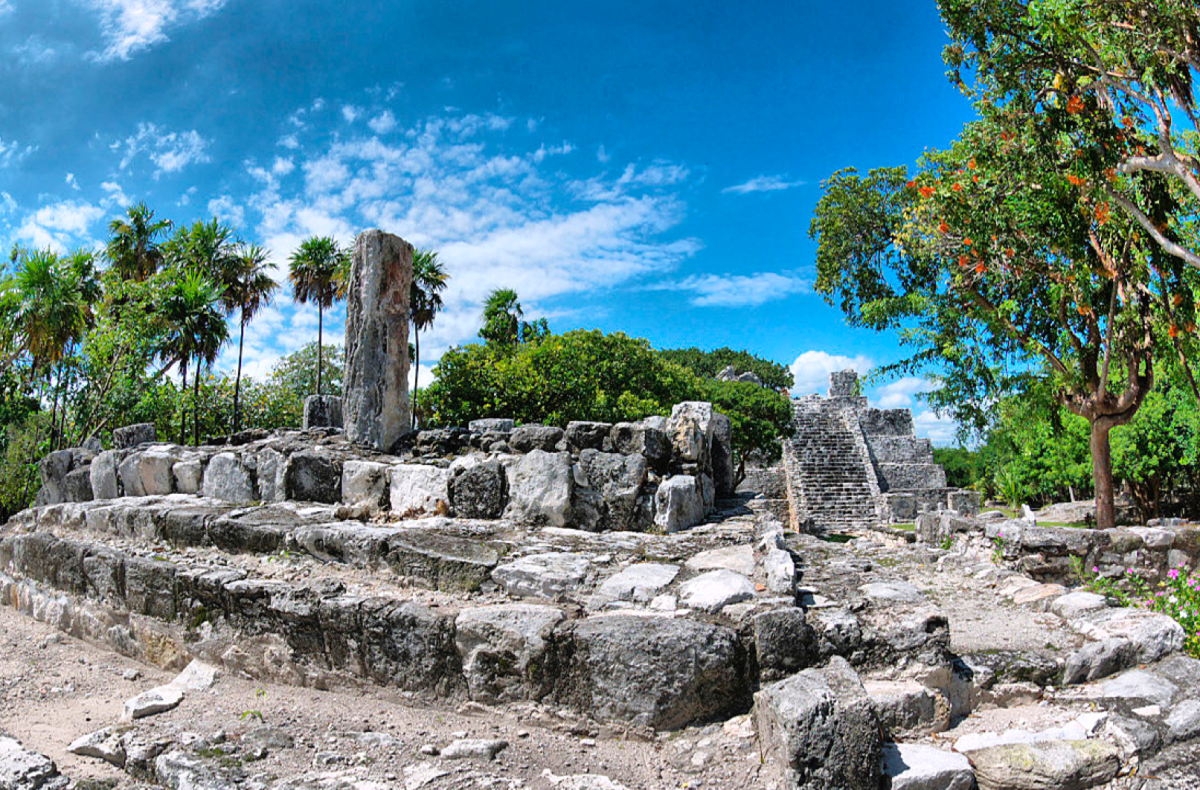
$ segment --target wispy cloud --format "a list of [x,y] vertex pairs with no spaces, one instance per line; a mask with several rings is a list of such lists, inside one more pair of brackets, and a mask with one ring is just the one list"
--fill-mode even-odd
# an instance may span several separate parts
[[870,370],[873,364],[871,358],[861,355],[853,356],[839,355],[817,350],[812,350],[801,353],[790,367],[794,379],[793,394],[798,396],[825,392],[828,387],[830,374],[837,371],[853,369],[864,375]]
[[780,191],[804,185],[806,182],[800,180],[790,181],[783,176],[778,175],[764,176],[753,178],[743,183],[724,188],[722,192],[742,195],[751,193]]
[[135,134],[111,144],[112,150],[120,152],[122,156],[119,166],[123,171],[143,153],[155,166],[154,178],[158,178],[164,173],[176,173],[192,163],[208,163],[212,157],[207,153],[210,143],[195,130],[181,131],[167,131],[152,123],[142,123]]
[[47,248],[57,251],[63,251],[73,244],[84,244],[90,241],[89,231],[92,225],[106,213],[101,207],[89,203],[73,201],[62,201],[41,208],[27,215],[21,226],[17,229],[15,237],[37,248]]
[[922,377],[907,376],[880,387],[878,391],[878,404],[884,408],[910,408],[914,405],[917,395],[936,389],[936,384]]
[[958,424],[954,419],[946,415],[939,415],[930,410],[925,410],[914,415],[914,432],[918,436],[930,439],[935,446],[943,447],[957,444]]
[[371,119],[368,123],[369,128],[377,134],[385,134],[395,129],[397,125],[397,121],[391,111],[385,111]]
[[7,167],[13,164],[21,162],[37,149],[31,145],[22,146],[16,141],[6,141],[0,136],[0,167]]
[[226,0],[77,0],[83,5],[99,13],[101,30],[106,42],[105,50],[92,54],[97,61],[129,60],[134,54],[168,40],[167,32],[176,26],[200,20],[217,12],[224,6]]
[[702,307],[748,307],[788,298],[792,295],[809,292],[809,281],[800,275],[789,272],[760,272],[748,275],[726,274],[707,274],[690,276],[679,282],[660,286],[660,288],[692,293],[691,304]]

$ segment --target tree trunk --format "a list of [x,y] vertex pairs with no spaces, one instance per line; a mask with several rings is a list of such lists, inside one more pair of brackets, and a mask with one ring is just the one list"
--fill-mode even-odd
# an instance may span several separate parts
[[1095,488],[1096,528],[1100,530],[1115,528],[1114,485],[1112,467],[1110,438],[1111,422],[1103,418],[1092,420],[1089,445],[1093,466]]
[[61,361],[58,380],[52,383],[53,390],[52,409],[49,440],[51,452],[58,449],[56,445],[57,439],[57,420],[59,395],[61,387],[62,378]]
[[413,393],[412,400],[414,416],[418,418],[415,428],[421,427],[420,412],[417,399],[418,390],[420,350],[419,343],[419,332],[415,324],[413,326],[414,346],[413,385]]
[[187,372],[188,363],[185,358],[180,364],[181,365],[180,416],[181,421],[180,426],[180,434],[179,445],[186,445],[187,424],[186,415]]
[[200,401],[199,397],[200,393],[200,382],[201,360],[198,358],[193,378],[194,393],[193,414],[194,418],[193,422],[194,432],[194,446],[199,446],[200,433],[199,422]]
[[240,323],[239,352],[237,371],[235,381],[234,409],[233,432],[236,433],[240,430],[240,381],[242,369],[244,343],[245,319],[245,311],[243,307],[242,314],[242,319]]
[[323,310],[319,305],[318,312],[319,317],[318,324],[318,359],[317,372],[316,393],[319,397],[322,393],[322,373],[323,359],[322,355],[323,349]]

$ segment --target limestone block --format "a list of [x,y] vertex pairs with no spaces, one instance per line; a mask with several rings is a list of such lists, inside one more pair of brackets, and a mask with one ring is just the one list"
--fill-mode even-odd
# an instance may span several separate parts
[[41,481],[41,488],[39,492],[38,503],[42,505],[57,504],[65,501],[63,490],[63,483],[66,476],[71,470],[73,465],[73,456],[71,450],[61,450],[47,454],[37,465]]
[[845,659],[835,655],[825,668],[804,670],[786,679],[767,686],[755,695],[754,717],[762,749],[773,761],[768,764],[778,784],[791,790],[818,790],[835,787],[845,790],[877,790],[882,756],[882,746],[874,707],[860,679]]
[[292,501],[317,502],[328,504],[336,504],[341,502],[342,496],[341,486],[343,473],[342,462],[328,454],[316,451],[302,450],[289,455],[285,464],[283,473],[285,498]]
[[121,449],[134,448],[140,445],[156,441],[156,430],[153,423],[142,423],[119,428],[113,431],[113,449]]
[[912,494],[904,493],[891,493],[883,495],[892,523],[906,523],[915,521],[917,517],[917,500]]
[[591,564],[584,555],[568,552],[548,552],[525,556],[496,567],[492,572],[492,578],[510,595],[518,597],[531,597],[555,600],[567,593],[579,590],[590,572]]
[[878,435],[866,437],[866,441],[871,458],[874,463],[934,463],[932,445],[929,439],[918,438],[914,436],[900,436]]
[[831,372],[828,398],[851,398],[859,396],[858,371],[851,369]]
[[713,429],[711,458],[712,476],[715,486],[717,499],[733,496],[735,487],[735,469],[733,451],[732,423],[729,417],[719,412],[713,412]]
[[533,424],[528,424],[513,429],[508,439],[508,443],[512,451],[519,453],[527,453],[534,449],[538,449],[548,452],[554,452],[559,442],[563,440],[565,433],[562,428]]
[[177,462],[171,467],[176,491],[186,494],[197,494],[201,491],[204,467],[203,462],[198,459],[186,459]]
[[585,421],[573,421],[568,423],[566,430],[566,437],[568,448],[573,452],[579,452],[586,449],[604,450],[607,438],[613,426],[609,423]]
[[863,432],[868,437],[880,435],[897,436],[914,436],[912,413],[907,409],[884,409],[870,408],[864,410],[859,416],[860,425]]
[[462,662],[471,699],[487,701],[522,699],[536,699],[544,695],[553,679],[553,673],[546,660],[555,627],[565,619],[565,614],[557,607],[531,604],[509,604],[464,609],[455,620],[455,643]]
[[647,420],[635,423],[618,423],[613,426],[609,434],[608,442],[611,451],[626,455],[639,454],[646,458],[649,467],[662,471],[670,461],[671,444],[664,429]]
[[522,523],[558,527],[566,526],[571,506],[574,483],[570,453],[549,453],[539,450],[534,450],[520,457],[507,467],[508,503],[504,517]]
[[256,474],[260,500],[266,503],[283,502],[285,498],[284,474],[286,458],[283,454],[272,448],[265,448],[255,453]]
[[[430,465],[416,464],[402,464],[389,467],[387,473],[390,508],[392,512],[399,514],[437,513],[441,509],[448,509],[450,500],[449,485],[451,471]],[[496,512],[493,508],[488,512]],[[464,499],[466,493],[464,484]]]
[[201,490],[205,497],[240,503],[256,501],[257,494],[254,477],[236,454],[229,452],[215,454],[205,468]]
[[687,529],[703,521],[706,514],[702,493],[697,478],[689,475],[676,475],[660,483],[655,496],[655,511],[654,522],[666,532],[671,533]]
[[675,565],[656,563],[637,563],[624,569],[605,580],[599,587],[588,603],[591,608],[598,609],[610,603],[618,601],[647,604],[675,579],[679,572],[679,567]]
[[967,756],[919,744],[885,744],[883,751],[883,773],[890,781],[890,790],[972,790],[975,786],[975,775]]
[[711,403],[694,401],[676,404],[673,408],[671,416],[667,421],[667,433],[673,445],[673,460],[680,463],[698,463],[702,471],[711,469],[711,457],[710,452],[713,439],[714,423],[714,410]]
[[600,495],[600,501],[598,529],[602,531],[624,531],[634,529],[637,513],[637,501],[647,474],[646,460],[640,455],[624,455],[601,452],[594,449],[582,450],[579,465],[585,477],[584,484]]
[[0,788],[13,788],[13,790],[64,790],[71,782],[59,774],[56,764],[48,756],[26,749],[18,740],[0,734]]
[[980,494],[976,491],[958,489],[949,491],[947,504],[949,509],[956,512],[965,517],[973,517],[978,515],[980,510]]
[[412,275],[413,246],[397,236],[373,228],[360,234],[355,243],[347,296],[346,361],[343,391],[343,411],[346,435],[349,440],[382,451],[390,451],[411,425],[408,385],[408,350],[409,294]]
[[344,461],[342,471],[342,501],[347,504],[379,508],[389,501],[389,482],[388,477],[389,465],[381,463],[353,459]]
[[122,491],[119,484],[118,467],[125,453],[114,450],[100,452],[89,467],[94,498],[98,500],[114,499],[122,495]]
[[761,613],[753,617],[752,626],[761,682],[766,682],[778,680],[807,668],[817,661],[819,648],[816,632],[808,623],[803,610],[794,606]]
[[476,462],[472,461],[464,464],[454,464],[450,470],[451,475],[448,486],[450,503],[457,516],[464,518],[496,519],[500,517],[509,499],[510,484],[503,466],[498,461]]
[[679,592],[681,605],[686,607],[714,613],[731,604],[753,599],[755,595],[755,585],[746,576],[729,570],[714,570],[702,574],[680,585]]
[[950,702],[944,694],[913,681],[895,681],[878,680],[864,682],[865,688],[876,706],[877,713],[885,732],[892,737],[904,736],[906,740],[914,735],[945,731],[949,727],[951,712]]
[[980,790],[1050,790],[1068,787],[1082,790],[1109,782],[1116,776],[1121,764],[1119,752],[1116,747],[1102,740],[1056,741],[1004,745],[973,751],[970,756]]
[[93,499],[93,491],[91,481],[90,465],[74,469],[65,476],[62,483],[62,494],[65,502],[87,502]]
[[901,491],[946,488],[945,472],[941,466],[931,463],[920,464],[882,463],[875,466],[880,479],[881,487],[884,491]]
[[310,429],[327,427],[341,429],[343,425],[342,398],[336,396],[326,395],[310,395],[304,399],[302,428],[306,430]]
[[482,419],[473,420],[468,423],[468,430],[472,433],[491,433],[508,434],[512,433],[515,427],[515,420],[506,418],[486,418]]
[[661,729],[676,729],[694,722],[710,720],[745,706],[749,698],[744,654],[733,630],[695,621],[655,616],[617,615],[592,616],[578,623],[571,634],[574,649],[560,696],[598,720],[613,719]]

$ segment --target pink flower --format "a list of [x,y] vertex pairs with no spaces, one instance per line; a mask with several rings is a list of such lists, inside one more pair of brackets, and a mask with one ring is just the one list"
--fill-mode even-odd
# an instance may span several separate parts
[[1100,570],[1098,566],[1093,566],[1092,571],[1094,573],[1099,573]]
[[1168,577],[1173,580],[1178,579],[1179,575],[1179,570],[1173,568],[1168,571]]

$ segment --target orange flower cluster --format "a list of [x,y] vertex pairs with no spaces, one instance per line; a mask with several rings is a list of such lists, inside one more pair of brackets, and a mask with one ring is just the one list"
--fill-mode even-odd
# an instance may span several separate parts
[[1081,97],[1075,96],[1071,96],[1068,101],[1066,109],[1069,114],[1078,114],[1083,112],[1085,108],[1085,105]]

